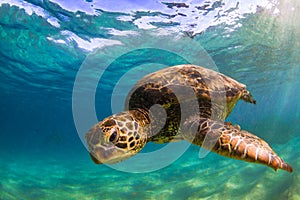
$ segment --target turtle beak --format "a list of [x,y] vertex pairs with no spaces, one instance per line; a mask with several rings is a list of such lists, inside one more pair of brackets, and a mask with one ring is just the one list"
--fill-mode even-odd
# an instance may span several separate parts
[[95,164],[113,164],[121,161],[131,156],[131,155],[129,152],[122,149],[116,147],[116,146],[112,144],[110,145],[100,146],[96,146],[91,148],[89,147],[91,157]]
[[89,153],[90,156],[92,160],[95,164],[104,164],[96,158],[94,157],[92,153]]

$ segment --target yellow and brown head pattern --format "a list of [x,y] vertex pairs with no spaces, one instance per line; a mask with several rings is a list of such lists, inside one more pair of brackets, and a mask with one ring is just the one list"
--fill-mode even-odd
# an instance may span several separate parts
[[94,162],[98,164],[104,163],[111,164],[119,162],[132,156],[139,152],[145,145],[147,141],[147,134],[143,130],[142,126],[136,119],[132,112],[124,112],[111,116],[107,118],[93,126],[85,136],[90,154]]

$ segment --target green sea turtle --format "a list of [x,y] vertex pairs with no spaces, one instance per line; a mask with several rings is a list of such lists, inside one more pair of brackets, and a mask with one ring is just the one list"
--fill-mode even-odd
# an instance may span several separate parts
[[[85,136],[90,154],[93,161],[98,164],[102,163],[106,163],[110,164],[119,162],[136,154],[144,147],[147,142],[163,143],[181,140],[186,140],[198,146],[210,146],[210,150],[221,155],[228,157],[266,165],[276,170],[281,169],[291,172],[293,171],[292,167],[283,161],[271,148],[264,140],[242,129],[237,125],[233,125],[229,122],[223,122],[230,113],[239,99],[255,104],[256,102],[244,84],[242,84],[222,74],[209,69],[193,65],[180,65],[160,70],[144,77],[136,84],[127,96],[125,111],[106,118],[92,127]],[[153,105],[160,105],[162,109],[157,109],[151,110]],[[204,145],[205,138],[211,138],[206,141],[206,145]]]

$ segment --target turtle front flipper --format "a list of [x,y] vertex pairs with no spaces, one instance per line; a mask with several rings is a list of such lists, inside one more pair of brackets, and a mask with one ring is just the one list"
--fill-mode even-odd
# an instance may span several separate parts
[[[191,142],[196,145],[204,147],[211,147],[210,150],[223,156],[246,161],[251,162],[263,164],[268,166],[276,170],[280,169],[285,170],[289,172],[293,172],[293,168],[282,160],[272,149],[265,141],[258,137],[244,130],[241,130],[238,125],[233,126],[231,123],[225,122],[226,123],[211,120],[204,118],[199,118],[196,124],[195,119],[188,120],[185,124],[185,131],[184,135],[185,139]],[[194,134],[190,130],[196,130]]]

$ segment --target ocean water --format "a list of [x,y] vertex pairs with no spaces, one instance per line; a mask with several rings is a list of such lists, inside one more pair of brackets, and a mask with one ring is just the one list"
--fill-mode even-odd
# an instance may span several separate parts
[[[10,0],[1,0],[0,5],[0,169],[0,200],[15,199],[291,199],[295,200],[300,199],[300,103],[299,80],[300,74],[300,30],[299,15],[300,3],[296,0],[254,0],[241,2],[233,0],[215,1],[176,1],[90,0],[73,2],[65,0],[32,0],[28,1]],[[245,84],[257,100],[257,105],[250,105],[240,101],[226,121],[230,121],[266,140],[281,157],[294,168],[294,172],[290,173],[280,170],[276,172],[266,166],[225,158],[211,152],[203,158],[199,157],[199,147],[191,145],[176,159],[166,165],[155,170],[146,162],[137,170],[130,170],[130,162],[118,165],[95,165],[90,158],[83,138],[85,133],[94,123],[114,113],[122,111],[126,95],[135,82],[145,75],[162,68],[183,63],[198,64],[221,72]],[[149,143],[142,152],[154,152],[167,146]],[[163,155],[154,161],[154,167],[167,160]],[[173,148],[174,154],[179,149]]]

